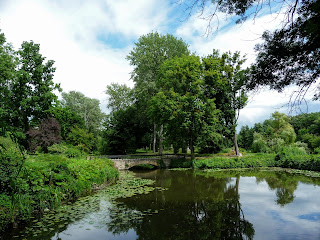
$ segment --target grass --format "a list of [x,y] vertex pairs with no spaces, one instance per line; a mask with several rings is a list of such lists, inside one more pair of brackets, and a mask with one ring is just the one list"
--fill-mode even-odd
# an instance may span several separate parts
[[193,167],[196,169],[221,169],[244,168],[249,168],[272,167],[277,167],[294,169],[301,170],[316,171],[320,171],[320,155],[300,154],[292,154],[292,152],[282,152],[278,154],[254,153],[249,153],[245,154],[241,157],[234,157],[219,155],[212,156],[205,158],[200,158],[193,161]]
[[74,158],[70,159],[62,155],[42,154],[34,156],[28,156],[25,162],[23,169],[16,180],[15,178],[17,188],[14,195],[7,192],[0,193],[0,231],[9,225],[15,223],[28,220],[33,214],[41,214],[45,211],[56,208],[65,202],[72,201],[83,195],[93,191],[93,186],[101,185],[107,181],[113,181],[118,178],[119,172],[113,168],[113,163],[107,159],[99,159],[87,160],[83,158]]

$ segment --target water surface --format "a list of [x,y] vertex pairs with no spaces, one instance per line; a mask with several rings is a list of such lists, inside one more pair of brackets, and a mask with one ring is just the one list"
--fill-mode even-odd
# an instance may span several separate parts
[[[186,239],[320,239],[320,179],[292,174],[282,171],[210,171],[206,172],[189,170],[185,171],[162,170],[135,172],[138,177],[155,180],[156,189],[148,194],[137,194],[129,198],[121,198],[111,202],[103,196],[103,192],[87,198],[71,206],[71,211],[79,211],[78,217],[64,217],[62,222],[57,221],[47,228],[38,232],[34,237],[35,230],[29,225],[29,231],[23,235],[26,239],[80,239]],[[5,239],[16,239],[22,235],[23,229],[18,232],[11,232]]]

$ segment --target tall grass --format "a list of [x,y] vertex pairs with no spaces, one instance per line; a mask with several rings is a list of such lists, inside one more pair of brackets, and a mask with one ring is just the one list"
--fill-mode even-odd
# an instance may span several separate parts
[[117,179],[119,172],[113,168],[113,163],[107,159],[99,159],[87,160],[83,158],[68,158],[62,155],[42,154],[35,156],[28,156],[25,162],[24,167],[16,181],[17,189],[14,195],[14,201],[10,201],[10,195],[7,191],[0,194],[0,230],[15,222],[28,220],[34,214],[40,214],[48,209],[52,209],[60,205],[64,202],[72,201],[82,195],[92,191],[94,185],[100,185],[106,181],[111,181]]

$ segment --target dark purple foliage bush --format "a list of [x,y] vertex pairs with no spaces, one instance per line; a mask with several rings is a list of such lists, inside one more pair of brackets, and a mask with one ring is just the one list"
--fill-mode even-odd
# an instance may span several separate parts
[[31,128],[27,133],[28,140],[29,144],[29,149],[31,152],[35,152],[39,145],[46,154],[48,151],[48,147],[56,143],[60,143],[61,139],[61,128],[59,122],[54,118],[46,118],[41,121],[41,122],[38,128]]

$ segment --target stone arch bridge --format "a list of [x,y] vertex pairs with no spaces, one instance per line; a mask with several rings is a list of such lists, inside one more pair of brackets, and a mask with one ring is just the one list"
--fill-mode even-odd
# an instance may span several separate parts
[[119,170],[126,170],[138,165],[145,164],[153,165],[159,168],[169,168],[171,164],[171,162],[186,157],[183,155],[179,155],[170,154],[166,155],[161,155],[163,156],[155,155],[118,155],[100,156],[111,159],[114,163],[115,168]]

